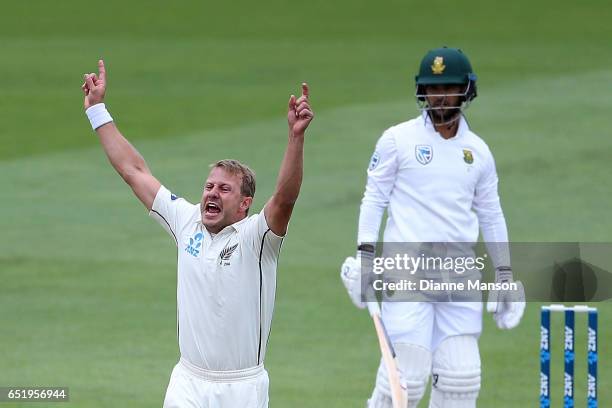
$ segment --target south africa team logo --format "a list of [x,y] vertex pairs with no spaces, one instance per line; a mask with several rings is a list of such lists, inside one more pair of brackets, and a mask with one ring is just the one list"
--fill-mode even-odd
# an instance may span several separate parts
[[465,163],[470,164],[472,164],[474,160],[473,155],[471,150],[467,149],[463,149],[464,159]]
[[432,73],[438,75],[442,74],[444,71],[446,67],[444,64],[444,58],[440,56],[436,56],[434,60],[432,66],[431,64]]
[[433,156],[433,151],[432,146],[428,145],[416,145],[415,150],[415,156],[418,162],[424,165],[428,164],[432,160]]

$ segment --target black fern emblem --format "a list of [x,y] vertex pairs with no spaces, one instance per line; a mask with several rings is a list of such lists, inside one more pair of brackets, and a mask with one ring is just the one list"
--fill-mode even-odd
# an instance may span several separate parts
[[[238,245],[239,244],[235,244],[235,245],[223,249],[220,254],[220,265],[224,261],[229,261],[230,258],[234,252]],[[230,263],[226,263],[227,266]]]

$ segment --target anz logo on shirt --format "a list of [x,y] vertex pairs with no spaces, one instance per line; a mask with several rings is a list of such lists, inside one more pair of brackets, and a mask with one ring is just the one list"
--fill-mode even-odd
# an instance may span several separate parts
[[201,232],[197,232],[193,237],[189,238],[189,242],[185,248],[186,252],[194,257],[198,256],[201,250],[202,243],[203,237],[203,233]]

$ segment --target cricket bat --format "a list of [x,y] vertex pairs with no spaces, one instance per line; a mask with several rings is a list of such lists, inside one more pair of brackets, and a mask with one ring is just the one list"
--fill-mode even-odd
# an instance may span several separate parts
[[397,364],[395,351],[387,333],[381,318],[380,308],[377,302],[367,302],[369,312],[373,320],[376,331],[383,360],[386,367],[390,386],[393,408],[406,408],[407,404],[407,396],[406,389],[402,387],[399,370]]

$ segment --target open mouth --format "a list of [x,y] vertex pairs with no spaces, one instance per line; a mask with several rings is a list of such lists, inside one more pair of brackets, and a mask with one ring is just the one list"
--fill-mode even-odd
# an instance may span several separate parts
[[212,202],[207,202],[204,207],[204,211],[205,215],[212,216],[218,215],[221,211],[221,207],[217,204]]

